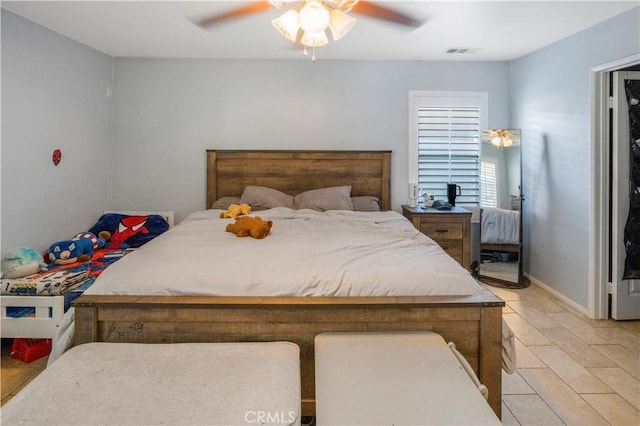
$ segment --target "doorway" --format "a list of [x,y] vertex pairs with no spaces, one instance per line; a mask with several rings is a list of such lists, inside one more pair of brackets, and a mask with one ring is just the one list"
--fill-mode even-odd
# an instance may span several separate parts
[[[615,93],[614,80],[619,80],[620,75],[614,78],[614,72],[640,68],[640,54],[600,66],[592,69],[592,193],[590,219],[589,305],[588,310],[591,317],[598,319],[605,319],[611,317],[615,319],[640,319],[640,280],[632,281],[621,281],[620,265],[621,229],[626,225],[620,221],[620,207],[625,208],[620,201],[620,195],[624,193],[622,186],[629,188],[628,171],[620,170],[619,165],[622,144],[617,143],[619,137],[626,139],[626,148],[631,140],[619,131],[621,113],[614,108],[619,108],[614,101],[620,97]],[[628,304],[621,312],[618,303]]]
[[640,167],[634,159],[633,150],[640,156],[640,71],[624,70],[612,72],[612,93],[613,97],[611,127],[611,186],[610,194],[611,216],[610,270],[611,282],[610,316],[617,320],[640,319],[640,256],[635,255],[640,249],[640,242],[637,237],[640,233],[636,228],[640,228],[640,187]]

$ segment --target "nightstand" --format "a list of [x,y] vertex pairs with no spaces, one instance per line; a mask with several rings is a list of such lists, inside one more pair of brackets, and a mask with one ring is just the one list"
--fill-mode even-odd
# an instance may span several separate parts
[[439,244],[445,251],[448,254],[462,265],[465,269],[469,269],[470,265],[471,251],[471,212],[458,206],[454,206],[451,211],[443,211],[430,208],[424,208],[420,206],[413,208],[403,204],[402,208],[404,216],[411,221],[416,228]]

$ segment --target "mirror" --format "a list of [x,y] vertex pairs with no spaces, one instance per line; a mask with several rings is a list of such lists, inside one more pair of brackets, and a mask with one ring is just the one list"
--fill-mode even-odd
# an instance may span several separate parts
[[504,287],[519,288],[528,286],[528,280],[524,279],[522,272],[522,219],[521,150],[521,131],[513,129],[485,130],[482,137],[480,200],[480,254],[478,275],[480,280],[488,284]]

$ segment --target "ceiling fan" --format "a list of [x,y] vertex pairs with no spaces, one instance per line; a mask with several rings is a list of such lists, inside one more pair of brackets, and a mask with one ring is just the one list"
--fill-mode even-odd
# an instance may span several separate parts
[[411,27],[417,27],[421,25],[420,21],[412,17],[365,0],[268,0],[266,1],[256,1],[236,8],[226,12],[209,16],[197,21],[197,25],[203,28],[209,28],[229,20],[235,19],[265,11],[272,7],[279,9],[287,9],[283,15],[271,21],[274,27],[285,37],[291,41],[299,43],[304,46],[304,55],[308,54],[307,47],[314,49],[312,59],[315,63],[315,48],[326,45],[329,41],[326,32],[329,28],[334,41],[341,39],[352,29],[357,20],[348,14],[356,14]]

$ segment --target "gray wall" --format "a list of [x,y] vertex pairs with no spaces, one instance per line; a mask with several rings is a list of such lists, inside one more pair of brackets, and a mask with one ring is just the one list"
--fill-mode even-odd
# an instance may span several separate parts
[[508,62],[344,61],[318,59],[316,63],[306,60],[217,60],[131,59],[117,58],[115,69],[115,118],[114,209],[173,209],[179,222],[189,213],[205,208],[205,149],[392,149],[392,207],[397,210],[407,201],[408,163],[408,91],[415,90],[485,91],[489,93],[490,126],[507,126],[509,122],[509,103],[510,71]]
[[614,60],[640,53],[640,7],[625,13],[515,61],[512,65],[512,87],[511,112],[513,128],[522,128],[525,241],[525,269],[533,277],[586,308],[588,303],[588,248],[589,214],[591,191],[591,165],[590,68]]
[[[25,246],[43,250],[55,241],[68,238],[92,226],[101,211],[111,206],[111,173],[114,149],[111,142],[112,102],[106,95],[106,88],[112,84],[112,58],[48,30],[2,9],[1,15],[2,70],[1,219],[1,249],[3,253],[12,247]],[[62,162],[55,168],[52,162],[52,151],[59,147],[63,152]]]
[[[393,151],[392,177],[393,207],[397,210],[406,201],[408,133],[408,91],[417,90],[488,91],[491,127],[507,127],[509,120],[509,64],[505,62],[349,61],[320,60],[314,64],[307,60],[207,60],[113,59],[2,9],[2,251],[21,245],[43,250],[50,244],[91,227],[103,209],[142,209],[175,210],[178,222],[190,213],[205,207],[205,152],[206,148],[317,149],[389,149]],[[63,161],[57,168],[51,164],[51,153],[56,147],[63,150]],[[106,96],[108,86],[113,87],[113,99]]]

